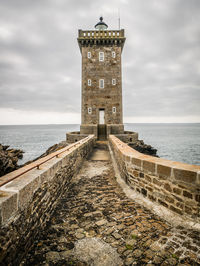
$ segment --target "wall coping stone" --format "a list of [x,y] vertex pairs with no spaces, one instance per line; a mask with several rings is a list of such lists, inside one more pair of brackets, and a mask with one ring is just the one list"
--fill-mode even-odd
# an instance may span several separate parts
[[[110,135],[109,137],[111,141],[115,143],[120,151],[122,152],[124,156],[129,156],[127,157],[139,159],[144,162],[144,161],[154,163],[154,164],[169,167],[173,169],[173,170],[176,169],[184,171],[194,172],[197,176],[198,173],[198,178],[196,178],[196,182],[194,183],[198,184],[199,183],[200,171],[200,166],[196,165],[188,164],[184,163],[161,158],[155,157],[149,155],[145,155],[137,151],[130,147],[126,144],[121,141],[116,137],[114,135]],[[154,174],[155,174],[155,172],[151,173]]]

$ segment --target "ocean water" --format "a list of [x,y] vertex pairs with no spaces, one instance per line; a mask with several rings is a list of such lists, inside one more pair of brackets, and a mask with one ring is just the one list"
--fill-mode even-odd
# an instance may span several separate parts
[[[125,124],[125,130],[135,131],[139,133],[139,139],[143,139],[145,143],[151,145],[158,150],[158,155],[163,158],[187,163],[200,165],[200,124]],[[66,132],[75,131],[79,130],[80,126],[78,125],[63,124],[61,125],[25,125],[17,126],[19,125],[0,126],[0,143],[4,145],[10,145],[11,148],[17,148],[21,149],[25,152],[22,160],[18,161],[20,165],[39,156],[47,150],[51,146],[66,139]]]

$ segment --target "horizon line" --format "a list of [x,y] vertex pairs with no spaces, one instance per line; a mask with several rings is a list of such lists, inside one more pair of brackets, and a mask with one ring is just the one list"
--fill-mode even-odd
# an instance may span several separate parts
[[[81,123],[40,123],[38,124],[0,124],[0,126],[26,126],[30,125],[28,126],[35,125],[81,125]],[[123,125],[128,124],[200,124],[200,122],[161,122],[163,123],[159,122],[131,122],[133,123],[129,122],[122,123],[125,124]]]

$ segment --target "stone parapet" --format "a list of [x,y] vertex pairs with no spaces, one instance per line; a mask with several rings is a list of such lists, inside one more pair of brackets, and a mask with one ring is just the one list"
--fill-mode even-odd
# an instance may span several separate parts
[[74,143],[83,139],[87,137],[89,134],[80,134],[80,131],[75,131],[77,132],[70,132],[66,133],[66,139],[67,143]]
[[126,143],[133,143],[137,141],[138,139],[138,133],[136,132],[128,131],[124,131],[124,133],[122,134],[116,134],[114,135],[122,141]]
[[110,134],[109,138],[109,142],[115,158],[117,162],[121,176],[130,187],[130,188],[146,197],[150,200],[159,204],[180,215],[190,218],[199,223],[200,221],[200,166],[181,163],[146,155],[136,151],[114,136]]
[[[68,146],[59,151],[47,156],[46,157],[56,155],[41,165],[38,170],[36,167],[26,173],[27,167],[31,168],[37,165],[39,160],[33,163],[4,176],[1,179],[7,180],[15,175],[16,171],[19,176],[15,179],[0,187],[0,265],[18,265],[24,255],[39,233],[44,229],[54,210],[54,208],[62,194],[67,189],[72,177],[77,173],[81,166],[83,161],[89,154],[92,150],[95,142],[95,137],[91,135],[84,139]],[[20,171],[25,174],[19,175]],[[42,160],[45,160],[45,156]]]
[[78,32],[78,37],[77,39],[79,44],[80,50],[82,46],[99,45],[110,45],[108,46],[115,45],[119,45],[123,48],[124,43],[126,39],[125,37],[124,30],[125,29],[117,30],[101,30],[103,31],[95,30],[87,30],[85,31],[80,29]]

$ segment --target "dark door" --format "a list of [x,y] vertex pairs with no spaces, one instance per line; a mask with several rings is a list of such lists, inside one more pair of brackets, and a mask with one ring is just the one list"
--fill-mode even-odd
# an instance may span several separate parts
[[107,138],[107,128],[105,124],[99,124],[98,127],[98,140],[106,140]]
[[98,140],[106,140],[107,138],[107,134],[105,120],[105,109],[99,109],[99,117],[98,132]]

